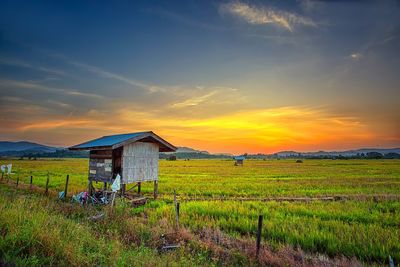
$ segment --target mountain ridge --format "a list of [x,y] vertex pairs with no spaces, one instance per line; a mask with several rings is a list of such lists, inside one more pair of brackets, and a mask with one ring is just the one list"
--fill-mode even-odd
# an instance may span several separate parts
[[[62,147],[56,147],[50,146],[28,141],[0,141],[0,156],[22,156],[28,154],[52,153],[61,150],[65,150],[68,148]],[[293,150],[285,151],[281,151],[274,153],[268,154],[264,153],[254,154],[252,155],[265,156],[270,156],[274,155],[279,157],[302,156],[353,156],[364,153],[377,152],[382,154],[395,153],[400,153],[400,148],[362,148],[358,149],[355,149],[339,151],[323,151],[305,152],[291,151]],[[227,153],[210,153],[207,151],[202,150],[198,150],[193,148],[183,146],[178,148],[176,152],[172,152],[167,154],[192,154],[190,153],[203,154],[213,156],[220,156],[224,157],[233,156],[233,154]]]

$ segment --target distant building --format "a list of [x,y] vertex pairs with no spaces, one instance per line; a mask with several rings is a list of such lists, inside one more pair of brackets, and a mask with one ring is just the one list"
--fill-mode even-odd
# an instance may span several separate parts
[[92,181],[99,181],[104,182],[105,189],[108,183],[112,183],[118,173],[121,177],[121,185],[122,183],[121,193],[125,194],[126,184],[137,183],[140,189],[140,182],[154,181],[154,197],[157,197],[158,179],[158,166],[159,152],[173,152],[177,148],[154,133],[150,132],[141,132],[106,136],[73,146],[68,149],[73,150],[89,150],[90,152],[88,181],[89,179],[89,193],[93,190]]
[[244,163],[245,157],[243,156],[236,156],[235,158],[234,156],[235,164],[233,165],[237,166],[239,165],[243,166],[243,161]]

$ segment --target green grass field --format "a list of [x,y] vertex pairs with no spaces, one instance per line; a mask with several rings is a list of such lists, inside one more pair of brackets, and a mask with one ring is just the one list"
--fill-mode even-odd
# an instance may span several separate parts
[[[306,160],[302,163],[297,163],[293,160],[247,160],[243,166],[234,166],[232,160],[210,160],[170,161],[160,160],[159,187],[160,199],[138,208],[130,208],[126,201],[118,200],[116,209],[112,215],[109,208],[86,208],[57,201],[55,196],[45,197],[42,193],[49,172],[51,192],[63,191],[66,174],[70,175],[69,192],[76,193],[85,190],[87,183],[88,161],[84,159],[67,159],[62,160],[13,160],[14,172],[9,183],[4,176],[0,190],[0,232],[1,236],[0,251],[5,262],[16,262],[20,264],[89,265],[132,265],[132,261],[139,265],[188,265],[255,265],[254,252],[255,236],[258,215],[264,215],[262,264],[277,265],[291,265],[299,263],[298,257],[310,261],[317,265],[321,264],[319,254],[325,254],[333,265],[347,265],[358,261],[364,264],[380,264],[388,261],[389,254],[396,262],[400,261],[400,160]],[[161,235],[174,232],[174,208],[171,201],[174,188],[181,203],[181,228],[172,241],[182,244],[179,250],[169,253],[154,252],[159,245]],[[310,197],[317,198],[334,196],[340,201],[280,201],[282,197]],[[87,221],[87,216],[105,211],[108,217],[102,222]],[[22,185],[16,190],[15,182],[18,176],[21,184],[29,184],[31,174],[36,189],[32,193]],[[152,183],[144,183],[141,188],[144,194],[152,195]],[[1,164],[11,162],[2,160]]]

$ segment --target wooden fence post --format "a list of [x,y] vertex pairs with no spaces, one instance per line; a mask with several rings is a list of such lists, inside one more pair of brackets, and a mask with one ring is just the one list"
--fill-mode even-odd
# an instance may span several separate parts
[[138,194],[142,193],[141,192],[141,182],[138,182]]
[[180,209],[180,205],[179,201],[176,205],[176,221],[177,229],[179,229],[179,213]]
[[174,190],[174,203],[176,216],[175,220],[176,218],[176,229],[179,229],[179,209],[178,211],[179,207],[178,209],[179,203],[178,205],[176,194],[176,190]]
[[64,193],[64,200],[68,199],[67,198],[68,186],[69,179],[69,175],[66,176],[66,181]]
[[158,195],[158,182],[156,179],[154,182],[154,192],[153,197],[154,195],[154,200],[156,200]]
[[259,254],[261,242],[262,227],[263,221],[263,216],[261,215],[259,215],[258,220],[258,228],[257,232],[256,249],[256,255],[257,259],[259,258]]
[[17,176],[16,187],[18,187],[19,181],[19,177],[20,179],[19,175],[19,171],[18,170]]
[[48,192],[49,178],[49,171],[47,174],[46,186],[45,189],[45,193],[47,196]]
[[32,190],[33,182],[33,177],[31,174],[30,179],[30,190]]

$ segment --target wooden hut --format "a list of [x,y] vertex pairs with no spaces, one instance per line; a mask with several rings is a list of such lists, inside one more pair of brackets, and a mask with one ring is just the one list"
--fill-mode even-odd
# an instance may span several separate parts
[[238,156],[234,157],[235,162],[234,165],[236,166],[240,165],[243,166],[243,164],[245,157],[243,156]]
[[141,182],[154,181],[154,197],[157,197],[158,183],[158,166],[159,152],[173,152],[177,148],[154,133],[150,132],[141,132],[106,136],[73,146],[68,149],[73,150],[89,150],[90,152],[88,181],[89,179],[89,192],[92,193],[92,181],[99,181],[104,182],[104,187],[107,188],[107,183],[112,183],[118,173],[121,177],[121,193],[124,194],[126,190],[126,184],[130,184],[137,183],[139,193]]

